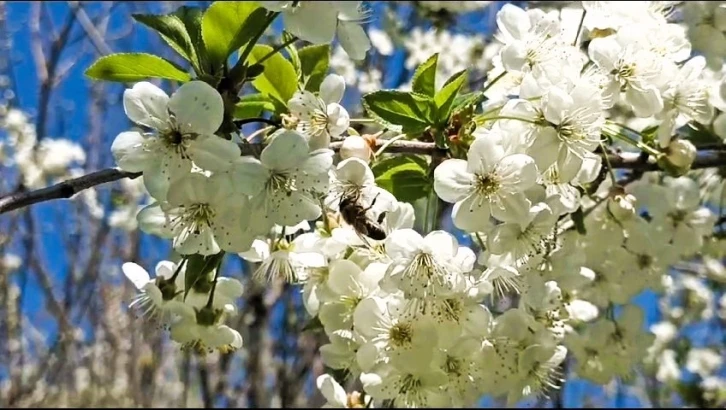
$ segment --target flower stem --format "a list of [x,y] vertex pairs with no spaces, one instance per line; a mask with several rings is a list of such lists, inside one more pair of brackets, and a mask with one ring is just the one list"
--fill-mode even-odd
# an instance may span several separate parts
[[275,47],[268,53],[259,60],[255,62],[256,65],[261,64],[272,56],[293,43],[299,39],[295,36],[291,36],[293,37],[289,39],[283,43]]
[[614,173],[610,160],[607,154],[607,150],[605,146],[601,140],[600,142],[600,146],[602,150],[604,155],[603,156],[606,163],[607,169],[613,185],[613,187],[617,186],[617,180]]
[[507,74],[507,71],[504,71],[496,77],[488,84],[482,89],[482,93],[484,93],[502,78]]
[[578,41],[584,22],[587,12],[587,10],[583,10],[583,11],[578,27],[575,38],[573,42],[573,46],[577,46]]
[[536,125],[539,123],[534,120],[530,119],[517,117],[507,116],[496,116],[494,117],[486,117],[477,119],[476,121],[478,125],[491,121],[502,120],[514,120]]
[[244,75],[246,72],[246,61],[253,48],[274,20],[280,13],[278,12],[268,12],[265,23],[261,27],[260,31],[252,37],[245,48],[241,53],[239,59],[233,68],[229,71],[228,77],[235,83],[241,83],[244,79]]
[[170,282],[174,282],[179,274],[183,266],[187,264],[185,263],[189,260],[188,259],[187,257],[183,257],[181,261],[177,267],[174,273],[170,279],[169,280]]
[[222,262],[224,259],[223,255],[220,259],[215,270],[215,273],[211,288],[209,298],[206,307],[208,308],[212,308],[216,287],[218,280],[218,278],[220,274]]
[[[609,129],[604,127],[603,130],[603,134],[611,137],[616,138],[644,151],[653,156],[657,158],[662,154],[655,149],[635,139],[616,130]],[[642,135],[634,130],[630,128],[623,126],[619,124],[611,124],[616,125],[626,130],[636,133],[638,135]]]

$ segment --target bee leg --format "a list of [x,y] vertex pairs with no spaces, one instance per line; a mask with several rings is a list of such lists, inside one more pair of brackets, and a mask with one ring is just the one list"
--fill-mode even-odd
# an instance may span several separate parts
[[382,224],[383,220],[385,219],[386,213],[385,211],[379,215],[377,220],[378,224]]
[[376,202],[377,199],[380,194],[380,193],[376,195],[369,206],[363,210],[366,211],[366,212],[372,208]]

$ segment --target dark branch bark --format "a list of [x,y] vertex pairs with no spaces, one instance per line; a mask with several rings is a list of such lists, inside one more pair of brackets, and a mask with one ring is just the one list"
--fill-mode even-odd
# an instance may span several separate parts
[[[27,192],[19,192],[0,197],[0,214],[42,202],[57,199],[69,198],[81,191],[95,186],[125,178],[137,178],[142,173],[132,173],[110,168],[88,174],[78,178],[68,180],[39,190]],[[652,171],[660,169],[655,162],[644,162],[640,153],[613,153],[608,155],[612,167],[620,169],[631,169],[641,171]],[[444,152],[431,143],[416,141],[395,141],[386,147],[386,153],[405,153],[427,155]],[[699,151],[691,169],[726,166],[726,145],[719,150]],[[240,144],[241,155],[258,155],[261,151],[261,146],[257,144]],[[330,144],[330,148],[337,152],[340,148],[343,142],[334,142]],[[379,138],[376,142],[376,150],[388,142]]]
[[116,169],[110,168],[88,174],[78,178],[70,179],[54,185],[34,191],[26,192],[19,192],[0,197],[0,214],[32,205],[36,203],[57,199],[69,198],[78,193],[86,189],[102,184],[119,180],[125,178],[135,178],[141,175],[141,173],[132,173],[123,171]]

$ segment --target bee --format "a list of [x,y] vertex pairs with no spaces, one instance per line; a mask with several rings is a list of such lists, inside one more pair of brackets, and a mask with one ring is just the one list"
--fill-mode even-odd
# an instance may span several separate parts
[[370,205],[366,208],[359,203],[360,196],[360,192],[356,191],[348,194],[343,194],[340,199],[339,206],[340,213],[344,221],[353,227],[355,231],[359,234],[367,236],[372,239],[377,240],[382,240],[386,238],[386,233],[381,224],[387,213],[383,212],[378,216],[377,221],[370,219],[366,214],[375,204],[377,196],[373,199]]

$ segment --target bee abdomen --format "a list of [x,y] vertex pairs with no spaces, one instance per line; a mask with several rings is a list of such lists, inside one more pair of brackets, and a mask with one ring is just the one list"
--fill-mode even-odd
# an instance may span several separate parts
[[366,223],[367,233],[367,237],[368,235],[371,239],[378,240],[382,240],[386,238],[386,232],[380,227],[375,224],[369,223],[367,225]]

